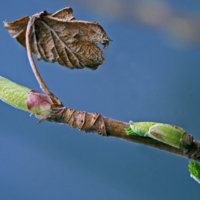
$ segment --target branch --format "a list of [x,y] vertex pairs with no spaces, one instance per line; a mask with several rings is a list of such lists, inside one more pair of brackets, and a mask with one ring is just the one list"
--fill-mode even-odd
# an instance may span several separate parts
[[[120,138],[132,142],[149,146],[181,156],[195,160],[200,162],[199,152],[200,142],[196,141],[192,141],[190,148],[187,149],[188,151],[183,150],[163,143],[151,138],[139,136],[129,135],[125,132],[125,129],[129,128],[129,124],[124,122],[119,121],[102,116],[97,113],[88,113],[83,111],[79,111],[65,107],[57,103],[54,98],[50,95],[45,95],[25,87],[19,85],[0,76],[0,99],[9,104],[17,108],[25,111],[30,112],[35,116],[41,120],[39,122],[46,120],[49,121],[68,125],[73,128],[76,128],[87,133],[97,133],[103,136],[110,136]],[[199,158],[191,157],[191,156],[195,151]]]
[[78,129],[85,132],[96,133],[103,136],[110,136],[120,138],[130,142],[132,142],[145,145],[156,148],[160,150],[166,151],[172,153],[188,158],[190,158],[197,161],[200,161],[200,157],[198,158],[192,158],[190,157],[193,152],[198,151],[199,151],[199,146],[200,142],[196,141],[193,141],[191,148],[187,151],[182,150],[171,146],[150,138],[137,136],[129,135],[125,132],[125,129],[129,128],[129,124],[124,122],[119,121],[102,116],[96,113],[89,113],[81,111],[77,111],[66,107],[64,107],[61,109],[54,108],[51,113],[47,120],[51,122],[55,122],[65,124],[67,124],[73,128],[77,128]]

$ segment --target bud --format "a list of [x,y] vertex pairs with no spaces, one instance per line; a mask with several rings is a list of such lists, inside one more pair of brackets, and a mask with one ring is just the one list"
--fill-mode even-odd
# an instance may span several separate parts
[[2,77],[0,77],[0,99],[5,102],[17,108],[31,113],[35,115],[38,119],[43,119],[47,118],[51,110],[51,106],[53,103],[51,99],[48,95],[43,94],[19,85],[6,79]]
[[6,103],[14,107],[28,112],[32,112],[27,108],[27,93],[31,91],[31,89],[21,86],[5,78],[0,76],[0,99]]
[[181,148],[182,135],[185,135],[186,132],[181,128],[180,127],[176,127],[166,124],[155,124],[154,126],[150,127],[149,131],[145,134],[145,136],[150,137],[157,140],[167,144],[174,147],[179,148]]
[[28,110],[30,110],[32,114],[35,114],[37,118],[41,119],[46,118],[47,118],[51,110],[51,106],[53,103],[50,97],[47,95],[37,92],[33,90],[32,89],[29,93],[28,91],[27,100],[27,106]]
[[126,134],[130,135],[145,136],[145,134],[150,130],[148,129],[157,123],[151,122],[139,122],[135,123],[131,121],[130,122],[130,127],[132,131],[132,132]]
[[47,118],[51,110],[51,106],[53,103],[51,99],[48,95],[42,94],[33,90],[32,90],[28,93],[27,100],[27,108],[32,112],[30,113],[36,114],[36,117],[40,119],[45,118]]
[[190,173],[191,173],[190,176],[195,179],[199,184],[200,182],[200,166],[197,162],[193,161],[195,162],[189,162],[189,167],[188,165],[189,169]]
[[149,122],[140,122],[136,123],[130,122],[130,126],[131,130],[129,129],[126,130],[128,136],[129,135],[135,135],[153,138],[154,139],[169,145],[180,149],[187,149],[191,146],[193,141],[193,137],[190,135],[183,129],[179,127],[171,125],[159,123]]

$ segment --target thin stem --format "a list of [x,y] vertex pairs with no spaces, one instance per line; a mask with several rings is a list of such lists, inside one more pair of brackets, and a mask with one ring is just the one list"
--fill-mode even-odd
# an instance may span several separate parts
[[31,18],[31,16],[27,26],[26,35],[26,47],[29,61],[34,74],[39,84],[41,89],[42,89],[44,93],[48,95],[51,94],[48,88],[41,77],[38,71],[34,62],[31,50],[30,42],[30,38],[32,26],[33,25],[35,21],[35,17]]

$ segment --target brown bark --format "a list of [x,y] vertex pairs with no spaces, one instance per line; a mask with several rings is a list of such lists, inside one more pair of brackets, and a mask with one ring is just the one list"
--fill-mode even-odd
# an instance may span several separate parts
[[194,141],[190,147],[187,151],[173,147],[153,139],[146,137],[135,136],[131,135],[127,135],[125,131],[129,126],[129,124],[124,122],[119,121],[102,116],[97,113],[88,113],[84,111],[79,111],[65,107],[59,106],[60,107],[55,106],[55,108],[52,108],[52,112],[47,120],[53,122],[55,122],[69,125],[70,127],[78,129],[85,132],[96,133],[103,136],[110,136],[120,138],[130,142],[146,145],[152,147],[188,158],[198,161],[200,161],[199,152],[200,143],[198,141]]

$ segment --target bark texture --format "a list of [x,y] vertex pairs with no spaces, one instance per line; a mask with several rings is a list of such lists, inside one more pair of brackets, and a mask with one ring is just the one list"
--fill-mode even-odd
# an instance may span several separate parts
[[79,111],[58,105],[60,106],[53,108],[51,113],[47,119],[48,121],[66,124],[73,128],[76,128],[87,133],[97,133],[102,136],[110,136],[120,138],[130,142],[146,145],[165,151],[198,161],[200,161],[200,142],[194,140],[191,146],[186,150],[179,149],[171,146],[150,138],[137,136],[127,135],[125,131],[129,126],[129,124],[124,122],[119,121],[102,116],[97,113],[88,113],[84,111]]

